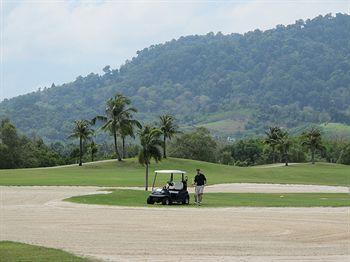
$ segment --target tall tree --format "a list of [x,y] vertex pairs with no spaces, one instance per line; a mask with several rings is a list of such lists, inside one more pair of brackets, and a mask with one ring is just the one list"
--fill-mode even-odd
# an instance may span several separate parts
[[118,149],[118,143],[117,139],[119,134],[121,133],[122,127],[127,121],[133,121],[133,113],[137,113],[137,109],[129,106],[131,103],[130,99],[126,97],[121,94],[117,94],[116,96],[108,100],[106,110],[105,109],[106,116],[96,116],[92,121],[94,124],[98,119],[104,123],[101,128],[103,131],[107,132],[113,136],[114,140],[114,145],[115,153],[119,162],[123,159]]
[[285,166],[288,166],[289,158],[289,150],[292,143],[289,137],[289,136],[288,132],[284,131],[281,131],[279,135],[278,141],[278,145],[282,156],[281,158],[282,158],[285,164]]
[[321,131],[317,128],[312,127],[310,130],[302,133],[302,145],[307,147],[311,152],[311,160],[312,164],[315,164],[315,154],[316,150],[321,150],[323,149],[322,136]]
[[139,135],[142,148],[138,156],[139,163],[145,166],[145,189],[147,192],[148,188],[149,167],[152,157],[156,162],[160,161],[162,156],[160,148],[162,144],[162,142],[160,138],[162,134],[162,132],[159,128],[149,126],[145,126],[141,131]]
[[269,127],[268,131],[265,132],[266,136],[264,143],[270,146],[272,150],[272,158],[274,164],[276,161],[276,155],[275,151],[277,144],[278,146],[279,141],[278,141],[282,131],[281,130],[279,127],[275,126],[271,127]]
[[167,158],[166,151],[166,141],[167,139],[171,140],[172,137],[177,133],[178,133],[178,126],[174,123],[175,121],[174,117],[170,115],[167,114],[165,115],[160,116],[160,130],[162,131],[163,135],[163,157],[166,158]]
[[1,148],[0,153],[0,168],[12,168],[21,167],[21,158],[20,156],[22,151],[20,147],[20,138],[14,125],[10,121],[9,119],[2,119],[0,123],[0,144]]
[[71,138],[78,138],[79,140],[79,166],[82,166],[83,146],[83,142],[89,139],[90,137],[93,133],[93,131],[90,126],[90,122],[86,120],[76,120],[75,123],[73,130],[73,133],[68,137]]

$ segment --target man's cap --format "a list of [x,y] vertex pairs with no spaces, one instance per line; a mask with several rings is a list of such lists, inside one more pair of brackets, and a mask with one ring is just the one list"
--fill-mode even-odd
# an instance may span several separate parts
[[197,167],[196,171],[200,171],[199,167],[198,169]]

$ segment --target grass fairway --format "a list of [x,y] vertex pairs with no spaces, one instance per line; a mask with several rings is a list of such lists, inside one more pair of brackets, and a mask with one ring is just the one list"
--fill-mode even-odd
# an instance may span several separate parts
[[[332,193],[301,193],[279,194],[247,193],[208,193],[204,195],[203,207],[239,207],[243,206],[254,207],[314,207],[329,206],[333,207],[350,206],[350,194]],[[80,196],[70,198],[65,200],[77,203],[90,204],[115,205],[120,206],[130,206],[145,207],[162,206],[161,204],[149,205],[146,204],[146,199],[150,192],[148,192],[137,190],[112,190],[110,194],[103,194]],[[189,206],[183,205],[175,205],[179,207],[193,207],[193,195],[191,195],[191,204]]]
[[32,261],[39,262],[48,262],[46,261],[55,262],[86,262],[90,260],[76,256],[67,252],[58,249],[48,248],[15,242],[5,241],[0,241],[0,261],[13,262],[24,262],[24,261],[28,262]]
[[[208,180],[208,184],[229,183],[269,183],[331,185],[338,186],[350,186],[350,166],[324,163],[317,163],[313,165],[307,163],[288,166],[261,168],[250,167],[248,168],[229,166],[198,161],[182,159],[171,158],[162,161],[158,164],[152,163],[150,171],[150,183],[153,177],[153,171],[156,169],[178,169],[187,171],[189,180],[192,181],[196,168],[201,168],[205,173]],[[0,185],[19,185],[23,186],[38,185],[67,185],[94,186],[144,186],[144,167],[141,166],[136,159],[128,159],[122,162],[112,161],[85,164],[81,167],[77,166],[57,167],[58,168],[27,169],[0,170]],[[164,181],[159,180],[161,186],[166,179],[164,176]]]

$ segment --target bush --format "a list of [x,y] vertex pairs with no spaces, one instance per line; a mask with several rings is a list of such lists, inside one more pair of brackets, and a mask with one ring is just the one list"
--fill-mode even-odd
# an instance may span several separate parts
[[169,155],[174,157],[190,159],[205,161],[210,162],[217,162],[217,143],[212,137],[210,133],[206,128],[200,127],[190,133],[183,134],[177,137],[174,141],[170,143],[169,151]]

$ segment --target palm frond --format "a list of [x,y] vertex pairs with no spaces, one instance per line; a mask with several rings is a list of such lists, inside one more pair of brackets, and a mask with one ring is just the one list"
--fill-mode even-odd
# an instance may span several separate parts
[[97,121],[106,122],[108,120],[107,117],[99,115],[95,117],[91,120],[91,124],[94,125],[95,125]]

